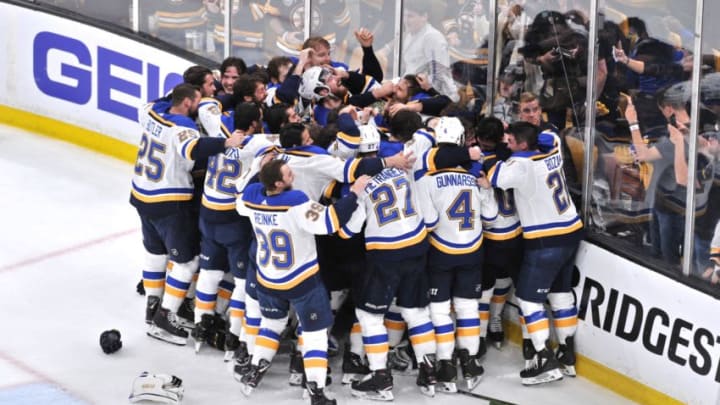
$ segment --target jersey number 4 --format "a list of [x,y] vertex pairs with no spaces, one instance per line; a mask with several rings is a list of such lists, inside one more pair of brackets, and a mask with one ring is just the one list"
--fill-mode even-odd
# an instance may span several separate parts
[[457,196],[446,211],[446,214],[449,220],[454,221],[458,221],[459,230],[470,230],[474,229],[475,210],[473,209],[472,202],[472,194],[471,190],[461,190]]

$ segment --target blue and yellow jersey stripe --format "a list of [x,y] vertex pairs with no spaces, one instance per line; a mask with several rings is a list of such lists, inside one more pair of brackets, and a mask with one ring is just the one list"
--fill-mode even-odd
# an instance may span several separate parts
[[455,243],[445,240],[434,233],[430,233],[429,240],[431,246],[443,253],[450,255],[463,255],[475,252],[481,247],[483,240],[483,236],[482,232],[478,237],[467,243]]
[[329,235],[336,232],[340,229],[340,222],[338,217],[334,206],[329,206],[325,211],[325,221]]
[[343,239],[349,239],[351,238],[356,234],[353,232],[348,228],[344,225],[337,231],[339,236]]
[[507,227],[483,229],[484,236],[489,240],[498,241],[502,241],[512,239],[522,234],[524,232],[519,221]]
[[192,152],[196,146],[199,139],[195,138],[184,143],[181,149],[181,154],[185,159],[190,160],[194,160],[190,157],[192,156]]
[[427,139],[433,147],[436,146],[436,142],[434,134],[431,133],[427,131],[421,130],[417,130],[414,135],[418,135],[427,138]]
[[193,192],[193,188],[166,188],[154,190],[149,190],[143,189],[137,186],[133,180],[131,194],[138,200],[145,203],[154,203],[178,201],[188,201],[192,199]]
[[343,182],[348,184],[353,183],[356,181],[355,173],[359,164],[361,159],[352,158],[354,159],[348,159],[345,164],[343,171]]
[[415,245],[423,241],[427,235],[427,229],[424,223],[421,221],[417,228],[402,235],[391,237],[366,237],[366,250],[395,250]]
[[387,353],[389,348],[388,341],[388,334],[383,334],[381,335],[367,336],[363,336],[362,338],[365,350],[369,354],[374,354]]
[[319,266],[317,260],[314,259],[298,268],[287,275],[283,277],[275,279],[269,277],[263,273],[262,267],[259,268],[257,274],[257,281],[263,286],[269,289],[287,291],[292,289],[300,284],[315,274],[319,272]]
[[162,115],[151,109],[150,108],[147,112],[154,120],[163,125],[168,127],[172,127],[176,125],[172,122],[162,117]]
[[336,138],[338,142],[339,142],[343,145],[349,149],[353,150],[358,149],[360,142],[360,137],[351,135],[341,131],[339,131]]
[[367,75],[365,75],[365,81],[363,87],[362,94],[366,93],[372,90],[374,86],[379,83],[371,76]]
[[526,239],[534,239],[564,235],[565,235],[582,229],[583,225],[582,221],[579,216],[575,216],[574,218],[568,221],[551,223],[533,226],[527,226],[523,228],[523,237]]
[[283,212],[287,211],[292,207],[288,206],[274,206],[262,204],[257,204],[251,203],[247,201],[244,201],[245,206],[251,209],[263,211],[266,211]]
[[202,197],[201,204],[205,207],[212,210],[219,211],[234,211],[236,207],[236,198],[232,197],[224,198],[218,198],[210,196],[204,193]]

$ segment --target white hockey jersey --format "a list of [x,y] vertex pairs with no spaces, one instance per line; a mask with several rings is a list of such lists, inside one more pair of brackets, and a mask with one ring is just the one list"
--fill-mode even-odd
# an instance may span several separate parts
[[139,115],[139,122],[143,131],[140,141],[140,145],[134,169],[134,176],[132,181],[131,200],[136,207],[141,208],[143,204],[154,204],[172,202],[189,202],[193,195],[193,181],[191,175],[194,163],[190,156],[200,136],[194,121],[186,116],[164,113],[170,106],[169,102],[161,101],[157,103],[149,103],[143,107]]
[[575,232],[581,230],[583,225],[568,191],[563,171],[563,160],[560,148],[560,139],[554,133],[544,132],[539,137],[546,137],[541,144],[549,145],[546,151],[515,152],[506,162],[499,161],[488,173],[493,186],[505,189],[513,189],[517,210],[523,230],[523,237],[526,241],[526,246],[531,248],[549,244],[552,239],[560,239],[564,236],[580,237]]
[[387,168],[372,178],[365,190],[367,194],[359,200],[359,206],[348,223],[339,230],[339,235],[344,238],[349,238],[362,230],[363,223],[365,223],[365,236],[366,248],[369,255],[381,255],[388,260],[395,260],[424,254],[427,249],[426,239],[427,231],[424,220],[419,211],[417,199],[411,188],[411,180],[405,172],[394,168]]
[[280,291],[296,297],[301,295],[316,284],[307,281],[319,271],[316,249],[315,235],[332,234],[338,230],[340,223],[334,206],[326,207],[309,199],[307,195],[299,190],[289,190],[277,195],[269,196],[265,195],[264,189],[260,183],[253,183],[246,187],[237,207],[238,213],[249,218],[255,232],[258,246],[257,255],[258,272],[257,277],[259,284],[268,289]]
[[413,183],[428,171],[427,160],[423,159],[427,152],[436,145],[434,133],[425,129],[420,129],[413,134],[413,138],[404,144],[403,151],[407,156],[411,151],[416,160],[413,165],[410,178]]
[[[231,113],[229,112],[223,113],[222,103],[218,100],[213,98],[204,97],[199,102],[197,116],[197,120],[200,132],[208,136],[216,136],[224,130],[221,126],[221,116]],[[230,137],[231,130],[230,133],[225,133],[226,137]]]
[[[515,204],[514,191],[511,189],[504,190],[496,187],[494,190],[495,197],[498,207],[498,214],[493,221],[485,221],[483,224],[484,237],[493,241],[503,241],[512,239],[522,234],[522,228]],[[484,160],[483,164],[488,174],[499,160],[494,153],[489,153],[484,155]]]
[[[208,165],[204,181],[203,193],[201,202],[203,209],[200,214],[205,218],[215,217],[216,220],[223,220],[222,211],[231,216],[235,216],[236,198],[236,181],[248,172],[254,158],[273,145],[266,136],[259,134],[248,135],[239,148],[227,148],[225,153],[212,156],[208,159]],[[202,124],[210,137],[229,138],[234,130],[234,112],[228,112],[222,113],[220,103],[213,99],[202,99],[206,104],[199,114]]]
[[345,183],[351,183],[355,181],[355,171],[360,163],[361,159],[352,159],[344,160],[331,156],[328,151],[316,146],[310,145],[286,149],[276,157],[287,161],[295,176],[293,187],[304,192],[311,200],[318,201],[322,195],[323,191],[333,179]]
[[498,213],[498,207],[491,189],[480,189],[477,185],[477,178],[464,169],[445,169],[427,173],[416,182],[417,199],[427,227],[429,231],[428,240],[433,249],[441,254],[431,256],[439,262],[444,262],[448,264],[461,259],[453,256],[466,256],[469,260],[478,253],[483,241],[483,221],[492,221]]

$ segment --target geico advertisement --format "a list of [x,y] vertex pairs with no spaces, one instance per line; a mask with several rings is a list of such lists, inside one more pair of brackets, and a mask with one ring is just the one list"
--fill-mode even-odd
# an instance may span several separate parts
[[157,98],[182,82],[182,72],[193,63],[167,53],[98,29],[43,13],[0,3],[0,19],[10,40],[6,42],[3,66],[0,71],[6,79],[6,88],[0,94],[0,103],[73,124],[132,143],[137,143],[139,132],[136,127],[138,110],[145,102]]
[[580,321],[577,341],[581,353],[633,379],[686,403],[699,404],[715,404],[720,390],[720,321],[718,315],[718,301],[713,298],[590,244],[583,243],[576,261],[581,277],[576,291]]

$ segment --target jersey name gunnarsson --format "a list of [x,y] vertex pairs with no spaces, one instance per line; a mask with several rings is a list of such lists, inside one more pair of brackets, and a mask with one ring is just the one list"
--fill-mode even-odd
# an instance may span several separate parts
[[442,253],[448,255],[466,255],[476,253],[482,244],[483,238],[483,221],[492,221],[497,214],[497,205],[492,190],[479,189],[476,182],[477,178],[463,169],[445,169],[434,172],[430,172],[416,181],[416,189],[421,211],[424,217],[426,225],[430,231],[429,238],[430,246]]

